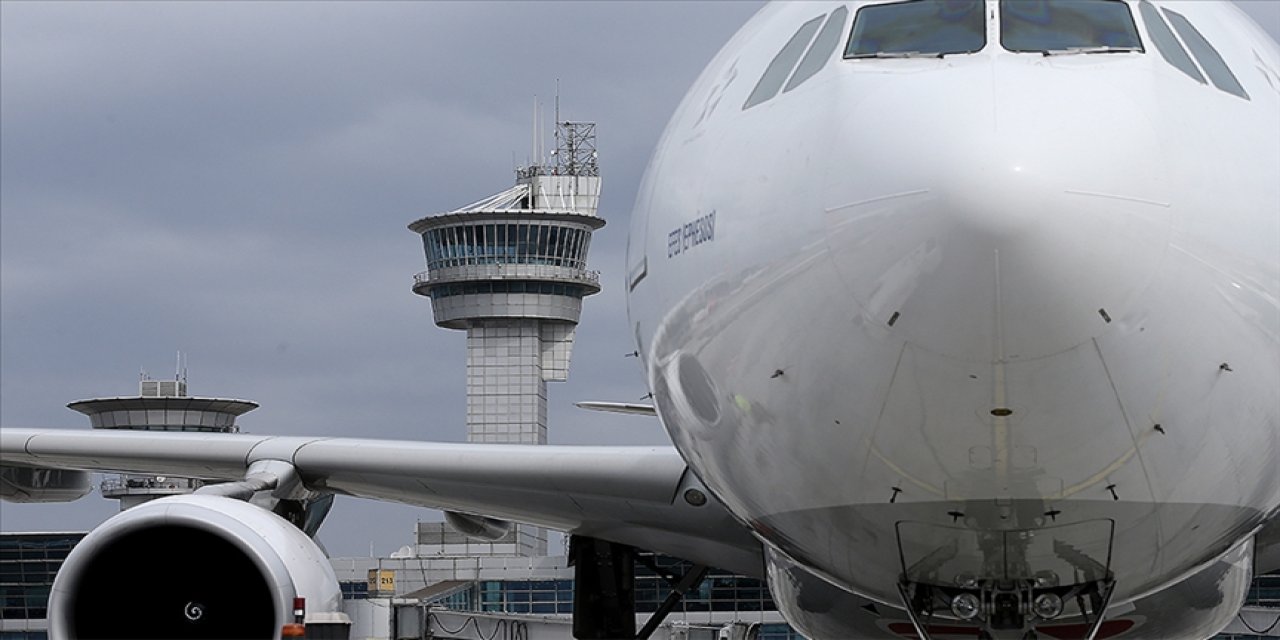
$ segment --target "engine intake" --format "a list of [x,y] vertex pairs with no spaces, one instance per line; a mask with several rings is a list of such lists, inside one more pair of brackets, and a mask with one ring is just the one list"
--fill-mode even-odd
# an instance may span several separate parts
[[305,597],[310,611],[337,611],[342,600],[336,577],[324,553],[302,532],[279,516],[248,503],[223,497],[188,495],[159,499],[118,514],[90,533],[70,554],[56,578],[50,595],[49,618],[52,637],[95,639],[222,638],[226,639],[277,638],[284,623],[291,622],[293,597]]

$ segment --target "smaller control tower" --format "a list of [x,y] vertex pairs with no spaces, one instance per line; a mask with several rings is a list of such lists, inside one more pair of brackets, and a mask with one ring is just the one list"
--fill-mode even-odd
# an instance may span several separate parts
[[[547,382],[567,380],[575,331],[584,297],[600,292],[598,272],[588,270],[586,263],[592,232],[606,224],[597,214],[600,189],[594,123],[556,122],[556,145],[551,161],[518,168],[515,186],[465,207],[416,220],[408,228],[422,236],[428,270],[415,276],[414,293],[431,298],[435,323],[440,327],[467,330],[467,433],[469,443],[546,444]],[[546,536],[542,530],[518,526],[519,544],[525,555],[546,555]]]
[[[235,433],[239,430],[235,422],[237,417],[259,407],[257,403],[244,400],[187,396],[185,375],[179,373],[174,380],[154,380],[142,375],[139,396],[88,399],[71,402],[67,407],[90,417],[92,428],[101,429]],[[122,511],[155,498],[192,492],[204,484],[200,480],[154,476],[121,475],[106,477],[101,486],[102,495],[106,498],[119,500]]]

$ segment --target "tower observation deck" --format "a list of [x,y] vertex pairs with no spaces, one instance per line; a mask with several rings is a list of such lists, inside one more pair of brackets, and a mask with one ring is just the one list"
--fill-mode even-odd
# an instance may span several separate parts
[[516,186],[456,210],[416,220],[409,228],[422,236],[428,269],[415,277],[414,292],[431,298],[435,322],[442,327],[467,330],[480,321],[502,318],[537,319],[574,325],[579,321],[582,298],[600,291],[598,273],[586,269],[586,260],[592,232],[606,223],[596,215],[600,188],[593,123],[558,122],[555,164],[535,164],[518,169]]
[[[556,145],[551,161],[518,168],[514,187],[450,212],[423,217],[408,226],[423,239],[427,270],[414,277],[413,293],[431,298],[434,320],[439,327],[467,330],[467,433],[469,443],[546,444],[546,383],[567,380],[575,332],[584,297],[600,292],[599,273],[586,268],[592,232],[606,224],[597,211],[601,183],[598,170],[594,122],[556,122]],[[519,526],[520,545],[526,555],[545,555],[546,534],[537,528]]]
[[[179,368],[180,374],[173,380],[153,380],[143,375],[138,396],[96,398],[76,401],[67,405],[70,409],[89,416],[93,429],[234,433],[239,431],[235,418],[259,407],[256,402],[238,399],[188,396],[185,375]],[[122,511],[155,498],[192,492],[203,485],[202,480],[131,474],[105,477],[101,486],[102,495],[106,498],[119,500]]]

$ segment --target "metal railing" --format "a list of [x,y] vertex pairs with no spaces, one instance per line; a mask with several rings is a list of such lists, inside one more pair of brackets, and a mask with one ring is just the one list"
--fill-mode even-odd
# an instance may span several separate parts
[[427,266],[429,271],[451,268],[457,268],[469,266],[486,266],[501,265],[509,267],[526,266],[545,266],[569,269],[586,270],[586,262],[585,255],[582,259],[559,258],[551,256],[527,255],[523,256],[513,255],[478,255],[462,257],[447,257],[428,259]]
[[203,485],[202,481],[194,479],[182,478],[150,477],[115,477],[104,479],[100,485],[100,490],[103,494],[136,491],[162,490],[167,491],[186,491],[196,489]]
[[495,263],[446,267],[420,272],[414,276],[414,287],[449,282],[479,281],[488,280],[540,280],[577,283],[599,286],[600,271],[553,265]]

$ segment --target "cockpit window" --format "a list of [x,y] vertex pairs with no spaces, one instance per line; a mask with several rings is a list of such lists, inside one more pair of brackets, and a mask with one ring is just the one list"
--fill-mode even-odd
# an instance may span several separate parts
[[856,14],[852,33],[844,54],[845,58],[939,57],[944,55],[975,52],[983,48],[986,42],[986,27],[982,0],[912,0],[907,2],[863,6]]
[[1178,41],[1173,32],[1160,16],[1158,10],[1146,0],[1142,0],[1139,4],[1139,9],[1147,28],[1150,38],[1163,58],[1173,66],[1184,73],[1202,84],[1207,83],[1191,58]]
[[1204,71],[1217,88],[1247,100],[1249,96],[1218,52],[1200,32],[1180,13],[1165,8],[1164,12],[1170,22],[1199,62]]
[[1119,0],[1000,0],[1000,18],[1001,44],[1008,50],[1016,52],[1040,52],[1046,55],[1081,53],[1143,52],[1134,20],[1127,4]]
[[848,14],[847,8],[841,6],[830,14],[826,22],[789,80],[783,92],[789,92],[817,73],[831,58],[839,44]]
[[770,63],[742,108],[747,109],[773,98],[779,91],[810,43],[823,21],[821,15],[806,22],[798,29]]

